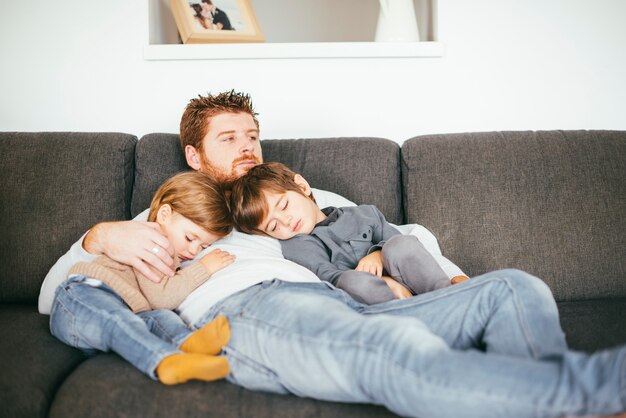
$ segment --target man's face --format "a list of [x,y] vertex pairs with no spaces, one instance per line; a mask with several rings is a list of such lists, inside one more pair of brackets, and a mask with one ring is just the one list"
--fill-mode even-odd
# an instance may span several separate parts
[[200,171],[213,176],[220,181],[225,181],[241,177],[252,167],[263,162],[258,129],[251,115],[244,113],[223,113],[213,117],[210,122],[208,131],[203,140],[203,150],[200,156]]

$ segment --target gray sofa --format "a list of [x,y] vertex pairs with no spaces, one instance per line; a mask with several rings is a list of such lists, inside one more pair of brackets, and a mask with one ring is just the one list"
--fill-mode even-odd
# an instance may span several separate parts
[[[314,187],[335,191],[358,203],[376,204],[393,223],[421,223],[435,234],[445,255],[473,276],[504,267],[520,268],[540,277],[554,290],[569,344],[577,350],[595,350],[626,342],[626,131],[547,131],[543,132],[499,132],[421,136],[407,140],[400,146],[391,140],[372,138],[347,138],[263,140],[265,161],[281,161],[304,175]],[[131,135],[116,133],[13,133],[0,133],[0,174],[2,178],[0,220],[0,416],[5,417],[301,417],[348,417],[393,416],[380,406],[333,403],[247,391],[224,382],[192,382],[170,388],[150,380],[112,353],[88,358],[49,335],[48,317],[36,312],[40,285],[49,268],[85,230],[98,221],[129,219],[147,207],[151,195],[164,178],[187,168],[175,134],[151,134],[139,139]]]

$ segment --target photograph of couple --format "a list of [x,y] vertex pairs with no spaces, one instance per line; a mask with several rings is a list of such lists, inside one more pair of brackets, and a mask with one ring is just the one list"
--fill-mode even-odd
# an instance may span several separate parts
[[[198,29],[217,30],[236,30],[228,16],[233,16],[238,15],[238,9],[234,0],[221,0],[220,4],[223,8],[218,8],[212,0],[201,0],[200,3],[194,3],[190,2],[189,5],[192,10],[193,16],[197,23]],[[242,19],[236,19],[233,21],[239,21],[238,24]]]

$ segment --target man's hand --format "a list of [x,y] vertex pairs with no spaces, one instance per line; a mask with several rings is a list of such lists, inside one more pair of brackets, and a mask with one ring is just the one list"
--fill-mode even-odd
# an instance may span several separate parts
[[383,270],[383,265],[381,251],[377,250],[362,258],[357,265],[355,269],[357,271],[361,271],[369,273],[377,276],[382,278]]
[[411,292],[403,285],[391,277],[389,276],[382,276],[382,278],[386,283],[389,287],[394,295],[398,299],[403,299],[408,298],[412,296]]
[[219,249],[215,249],[202,257],[200,261],[210,275],[212,275],[216,272],[220,270],[234,262],[235,256],[225,251]]
[[173,269],[174,261],[172,257],[173,253],[169,240],[164,236],[159,225],[152,222],[127,221],[100,223],[94,226],[85,237],[83,243],[83,248],[88,252],[95,255],[105,255],[116,261],[133,267],[153,282],[159,283],[164,276],[173,276],[175,273]]

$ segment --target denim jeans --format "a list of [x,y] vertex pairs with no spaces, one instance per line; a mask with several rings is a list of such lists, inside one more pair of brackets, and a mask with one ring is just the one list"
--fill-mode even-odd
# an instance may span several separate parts
[[125,302],[114,291],[104,284],[95,287],[85,283],[85,277],[73,276],[56,288],[55,298],[51,309],[50,322],[51,333],[66,344],[80,349],[87,354],[94,354],[98,351],[112,351],[118,354],[150,377],[156,380],[155,369],[165,357],[179,352],[178,346],[190,335],[191,330],[175,312],[167,310],[144,311],[135,315]]
[[367,306],[356,302],[345,293],[327,284],[288,283],[277,280],[262,283],[235,294],[212,307],[195,326],[201,326],[219,314],[227,316],[231,327],[231,341],[224,349],[232,369],[228,381],[250,389],[335,401],[381,404],[399,415],[422,417],[559,417],[565,415],[605,415],[623,411],[626,394],[626,348],[589,354],[574,352],[567,349],[554,300],[548,288],[541,280],[516,270],[501,270],[455,285],[407,299]]

